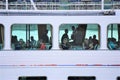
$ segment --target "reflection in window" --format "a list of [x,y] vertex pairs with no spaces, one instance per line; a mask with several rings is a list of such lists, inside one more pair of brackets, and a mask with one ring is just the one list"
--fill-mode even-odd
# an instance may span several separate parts
[[107,45],[110,50],[120,50],[120,24],[110,24],[108,27],[108,37],[107,42],[108,40]]
[[45,77],[27,77],[23,76],[25,77],[19,77],[19,80],[47,80],[47,78]]
[[98,24],[63,24],[60,26],[59,37],[60,48],[64,50],[94,50],[98,49],[100,42],[100,33],[99,35],[100,31],[100,28]]
[[68,80],[95,80],[97,79],[93,76],[72,76],[68,77]]
[[14,26],[13,24],[11,28],[12,32],[11,39],[11,43],[12,49],[17,50],[47,50],[51,49],[52,45],[52,28],[50,24],[14,24]]
[[4,44],[4,29],[2,24],[0,24],[0,50],[3,48]]

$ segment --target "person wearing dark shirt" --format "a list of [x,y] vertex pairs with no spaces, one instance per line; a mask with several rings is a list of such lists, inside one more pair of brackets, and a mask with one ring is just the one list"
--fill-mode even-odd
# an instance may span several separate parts
[[34,48],[36,48],[36,41],[32,35],[31,38],[31,46],[32,50]]
[[94,49],[96,45],[97,47],[99,43],[97,39],[96,40],[96,35],[93,35],[93,39],[92,40]]
[[73,41],[74,43],[74,37],[76,30],[75,26],[72,26],[72,33],[71,38]]
[[63,41],[66,37],[67,40],[69,40],[68,33],[68,29],[65,29],[65,33],[62,35],[61,42],[63,45]]
[[61,43],[61,48],[64,50],[68,50],[70,47],[70,45],[67,38],[64,38],[63,41],[62,45]]

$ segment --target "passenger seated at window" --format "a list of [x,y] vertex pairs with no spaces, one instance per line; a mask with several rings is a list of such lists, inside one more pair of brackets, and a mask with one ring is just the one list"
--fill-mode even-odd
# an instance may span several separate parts
[[92,40],[94,49],[98,49],[97,48],[99,44],[98,40],[96,39],[96,35],[93,35],[93,39]]
[[46,48],[46,46],[43,40],[41,38],[37,43],[38,48],[41,50],[45,50]]
[[67,50],[71,47],[70,46],[68,38],[64,38],[63,41],[62,45],[61,43],[61,47],[63,50]]
[[16,34],[14,37],[13,35],[11,41],[12,45],[11,43],[13,49],[17,50],[21,50],[20,49],[18,41]]
[[19,41],[20,49],[23,49],[21,50],[25,49],[25,41],[24,43],[23,39],[20,39]]
[[32,35],[31,38],[31,43],[30,41],[31,45],[31,49],[35,49],[36,47],[36,43],[37,45],[36,41]]
[[27,40],[26,45],[26,49],[30,49],[31,48],[31,44],[30,40]]
[[86,38],[83,43],[83,49],[88,50],[93,50],[94,48],[92,40],[92,37],[90,35],[89,39]]
[[46,47],[45,43],[41,43],[40,48],[40,50],[45,50],[46,48]]
[[43,43],[45,42],[41,39],[39,40],[38,40],[37,44],[37,48],[41,50],[48,50],[52,48],[52,43]]
[[14,44],[18,42],[17,36],[12,36],[11,43]]
[[19,43],[16,43],[15,46],[15,50],[21,50],[21,48]]
[[25,48],[25,42],[22,40],[24,39],[20,39],[15,45],[15,50],[24,50]]
[[65,32],[62,36],[61,40],[61,44],[65,43],[63,42],[65,38],[68,40],[69,43],[69,41],[68,30],[69,29],[65,29]]
[[117,46],[116,39],[114,38],[108,38],[108,48],[112,50],[116,50],[118,45]]

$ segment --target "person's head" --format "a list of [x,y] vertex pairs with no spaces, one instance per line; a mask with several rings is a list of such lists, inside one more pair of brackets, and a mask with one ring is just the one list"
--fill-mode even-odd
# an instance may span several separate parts
[[23,39],[19,39],[19,43],[22,44],[24,42]]
[[92,38],[92,36],[90,36],[89,39],[90,41]]
[[17,36],[13,36],[15,37],[13,38],[17,40]]
[[65,33],[67,34],[68,33],[68,29],[65,29]]
[[94,42],[92,40],[92,36],[90,36],[89,39],[89,43],[90,43]]
[[31,40],[34,40],[34,38],[35,37],[31,36]]
[[19,39],[20,42],[23,42],[23,39]]
[[93,39],[96,39],[96,35],[93,35]]
[[72,26],[72,30],[74,31],[75,30],[75,26]]

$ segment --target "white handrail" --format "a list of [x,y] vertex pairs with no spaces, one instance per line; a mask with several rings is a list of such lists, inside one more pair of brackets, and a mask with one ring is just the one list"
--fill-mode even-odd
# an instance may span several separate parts
[[8,10],[8,0],[6,0],[6,10]]
[[37,9],[33,1],[34,0],[30,0],[30,1],[33,6],[36,11]]
[[[0,7],[0,11],[3,10],[7,10],[5,11],[10,10],[28,10],[26,11],[31,10],[36,10],[34,11],[41,10],[81,10],[79,11],[84,10],[86,10],[85,6],[86,8],[87,6],[87,10],[93,10],[91,11],[96,10],[100,10],[102,11],[111,9],[109,10],[120,10],[120,4],[116,3],[110,4],[112,3],[107,4],[103,1],[105,0],[100,0],[102,1],[98,3],[94,2],[89,2],[86,4],[82,2],[72,2],[65,4],[67,3],[53,2],[46,2],[48,3],[40,2],[35,2],[32,0],[29,1],[31,2],[26,2],[26,0],[24,5],[22,1],[21,2],[15,1],[17,2],[12,2],[8,3],[8,0],[4,1],[6,2],[1,2],[0,5],[1,5]],[[112,7],[112,8],[109,6],[118,6],[116,7]]]

